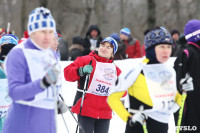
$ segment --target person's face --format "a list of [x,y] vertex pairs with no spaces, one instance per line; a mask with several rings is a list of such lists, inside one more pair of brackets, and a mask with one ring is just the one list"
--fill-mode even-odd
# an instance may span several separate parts
[[99,33],[95,30],[92,30],[90,34],[92,38],[96,38],[98,34]]
[[108,42],[105,42],[101,44],[100,45],[98,52],[98,55],[101,57],[107,58],[108,59],[113,56],[113,49],[112,45]]
[[174,42],[178,40],[179,38],[179,34],[177,33],[175,34],[173,34],[172,38]]
[[41,30],[33,32],[30,36],[36,44],[40,46],[41,48],[46,49],[50,48],[53,42],[54,36],[54,30],[50,29],[43,29],[45,30]]
[[121,33],[119,34],[120,40],[128,40],[128,36],[124,34]]
[[57,51],[59,42],[58,41],[58,37],[54,37],[53,42],[51,48],[52,49],[55,51]]
[[162,63],[166,62],[169,58],[171,54],[172,50],[172,45],[166,44],[160,44],[156,46],[155,49],[156,57],[159,62]]

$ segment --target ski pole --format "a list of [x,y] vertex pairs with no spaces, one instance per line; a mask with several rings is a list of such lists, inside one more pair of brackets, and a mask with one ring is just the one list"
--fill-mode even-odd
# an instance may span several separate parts
[[57,113],[58,115],[57,106],[57,93],[55,85],[51,85],[52,89],[53,88],[54,102],[54,106],[55,118],[55,125],[56,133],[58,133],[57,130],[58,132],[57,125]]
[[[69,111],[73,117],[77,124],[83,131],[85,133],[85,132],[81,125],[76,119],[73,113],[67,105],[66,106],[68,111],[69,109]],[[65,101],[61,94],[59,94],[60,97],[63,102]]]
[[183,90],[182,96],[182,100],[181,107],[179,111],[179,115],[178,120],[176,133],[179,133],[180,131],[180,129],[182,118],[184,107],[185,102],[187,95],[188,94],[184,91]]
[[62,113],[61,114],[62,118],[66,128],[67,132],[70,133],[68,129],[67,125]]
[[[84,99],[84,95],[85,96],[88,85],[90,76],[90,74],[87,74],[86,77],[85,81],[84,86],[82,97],[80,109],[78,117],[78,121],[80,121],[80,117],[82,109]],[[78,125],[77,124],[76,133],[77,133],[78,129]],[[90,66],[92,63],[92,59],[89,64]]]
[[148,133],[148,131],[146,125],[146,120],[144,120],[143,123],[142,127],[143,125],[143,129],[144,133]]

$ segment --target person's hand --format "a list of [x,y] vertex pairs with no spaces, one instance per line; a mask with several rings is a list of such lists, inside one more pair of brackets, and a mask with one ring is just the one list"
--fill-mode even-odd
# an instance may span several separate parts
[[182,90],[187,92],[188,91],[193,91],[194,90],[193,81],[192,83],[193,79],[189,74],[188,72],[185,77],[184,79],[183,77],[180,81],[180,85],[182,86]]
[[180,106],[175,102],[172,106],[170,110],[171,112],[175,113],[179,110]]
[[68,109],[66,104],[62,101],[58,100],[57,105],[58,110],[58,114],[62,114],[68,111],[66,110]]
[[148,118],[147,114],[146,113],[142,111],[139,111],[133,115],[131,119],[130,117],[128,121],[130,126],[133,126],[139,124],[143,125],[145,120],[149,119]]
[[60,73],[61,73],[61,70],[58,64],[53,65],[52,67],[46,74],[40,82],[40,84],[41,88],[46,89],[47,88],[52,84],[54,84],[58,81]]
[[93,70],[93,69],[92,65],[85,65],[84,67],[80,67],[79,70],[79,75],[82,77],[87,74],[90,74]]

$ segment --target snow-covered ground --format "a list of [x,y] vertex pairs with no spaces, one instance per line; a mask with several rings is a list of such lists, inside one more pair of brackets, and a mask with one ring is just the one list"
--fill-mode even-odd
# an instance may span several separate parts
[[[64,81],[64,77],[63,79],[63,84],[62,95],[65,100],[66,104],[69,106],[71,106],[73,102],[75,95],[77,86],[77,82],[70,82]],[[126,123],[119,118],[118,115],[113,113],[113,117],[111,120],[110,126],[109,133],[124,133]],[[70,133],[75,133],[76,129],[76,123],[70,112],[69,111],[65,113],[64,112],[63,116],[66,122],[67,126],[68,129]],[[140,59],[126,59],[128,60],[115,61],[115,63],[122,71],[125,70],[126,70],[133,65],[134,65],[135,62],[140,61],[142,60]],[[58,115],[57,119],[58,133],[68,133],[66,127],[62,118],[61,115]],[[171,118],[170,117],[169,129],[168,133],[175,133],[175,128],[173,118],[173,114]],[[63,69],[72,62],[69,61],[61,62],[61,64]],[[175,59],[175,58],[171,58],[168,62],[172,66]],[[73,115],[76,117],[76,114]]]

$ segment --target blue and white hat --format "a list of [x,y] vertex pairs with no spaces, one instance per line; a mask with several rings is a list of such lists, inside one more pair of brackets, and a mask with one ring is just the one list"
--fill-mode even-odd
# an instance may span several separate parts
[[7,44],[13,44],[17,45],[18,43],[18,37],[14,35],[10,34],[5,34],[7,35],[2,36],[0,40],[0,45]]
[[101,43],[108,42],[113,46],[113,56],[117,51],[118,47],[118,43],[115,41],[116,40],[111,37],[107,37],[103,40],[102,41]]
[[145,50],[149,48],[150,47],[160,44],[167,44],[172,45],[173,41],[171,35],[164,27],[160,27],[160,28],[155,29],[147,33],[145,36],[144,42],[145,46]]
[[120,33],[126,35],[126,36],[130,36],[131,32],[129,28],[124,28],[120,30]]
[[55,28],[56,30],[56,25],[55,21],[52,16],[50,10],[46,9],[48,8],[41,7],[39,7],[35,9],[29,14],[28,26],[27,24],[28,33],[29,35],[34,32],[39,30],[48,29],[54,29],[52,30],[56,31]]

